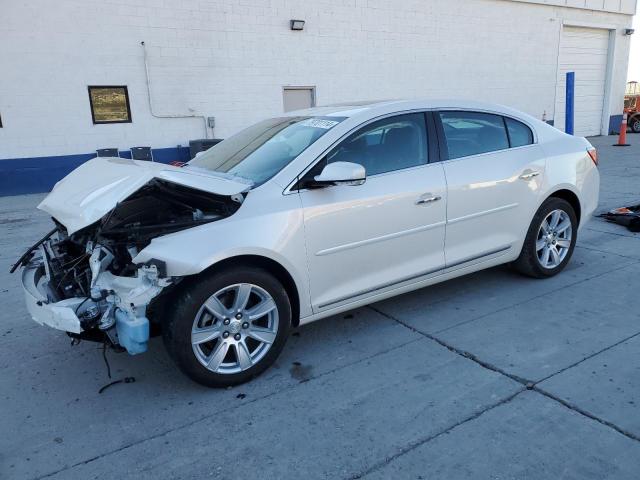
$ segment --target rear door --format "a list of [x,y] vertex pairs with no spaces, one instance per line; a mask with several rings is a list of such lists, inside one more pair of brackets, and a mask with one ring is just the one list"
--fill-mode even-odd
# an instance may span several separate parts
[[448,186],[448,200],[445,254],[447,268],[480,262],[495,256],[508,254],[519,248],[538,203],[545,167],[544,153],[535,141],[532,129],[518,120],[490,113],[466,111],[440,111],[438,117],[444,157],[443,166]]

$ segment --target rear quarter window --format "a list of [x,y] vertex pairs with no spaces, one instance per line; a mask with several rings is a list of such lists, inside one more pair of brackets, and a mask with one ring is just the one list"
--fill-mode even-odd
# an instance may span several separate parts
[[510,145],[513,148],[533,144],[533,133],[529,127],[521,122],[511,118],[505,117],[505,122],[509,133]]

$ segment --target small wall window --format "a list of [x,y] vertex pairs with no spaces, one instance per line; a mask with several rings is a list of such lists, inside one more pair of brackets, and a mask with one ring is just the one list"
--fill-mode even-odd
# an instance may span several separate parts
[[126,86],[89,86],[88,89],[93,124],[125,123],[132,123],[129,100],[128,91]]
[[297,87],[289,86],[283,88],[283,100],[284,112],[310,108],[315,106],[315,87]]

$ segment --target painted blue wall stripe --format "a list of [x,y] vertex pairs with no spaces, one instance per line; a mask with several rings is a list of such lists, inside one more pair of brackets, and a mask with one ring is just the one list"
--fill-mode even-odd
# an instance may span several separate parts
[[[42,157],[18,158],[0,160],[0,196],[5,196],[46,192],[50,191],[54,184],[80,165],[95,156],[95,152],[85,154]],[[153,149],[154,160],[159,162],[166,163],[173,161],[180,161],[185,162],[189,160],[190,155],[188,146],[177,148],[167,148]],[[622,115],[611,115],[609,125],[609,132],[617,134],[622,120]],[[120,156],[124,158],[132,158],[129,150],[120,152]],[[546,122],[553,125],[553,120]]]
[[[95,157],[95,153],[57,156],[41,157],[17,158],[0,160],[0,196],[18,195],[22,194],[48,192],[61,179],[84,162]],[[180,161],[185,162],[189,160],[189,147],[181,147],[177,148],[168,148],[152,149],[155,162],[168,163],[172,161]],[[131,158],[131,151],[121,151],[120,156],[124,158]]]

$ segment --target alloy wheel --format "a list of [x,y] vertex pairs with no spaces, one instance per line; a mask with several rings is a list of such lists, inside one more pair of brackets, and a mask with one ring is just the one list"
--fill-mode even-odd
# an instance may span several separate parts
[[247,370],[261,361],[270,349],[277,336],[279,322],[277,306],[272,296],[264,289],[256,285],[244,283],[227,286],[211,295],[200,308],[193,322],[191,334],[192,349],[198,361],[210,371],[221,374],[233,374]]
[[563,261],[570,250],[572,238],[572,226],[570,217],[564,210],[556,209],[549,213],[540,225],[537,236],[536,245],[537,258],[543,268],[550,269],[558,267]]

